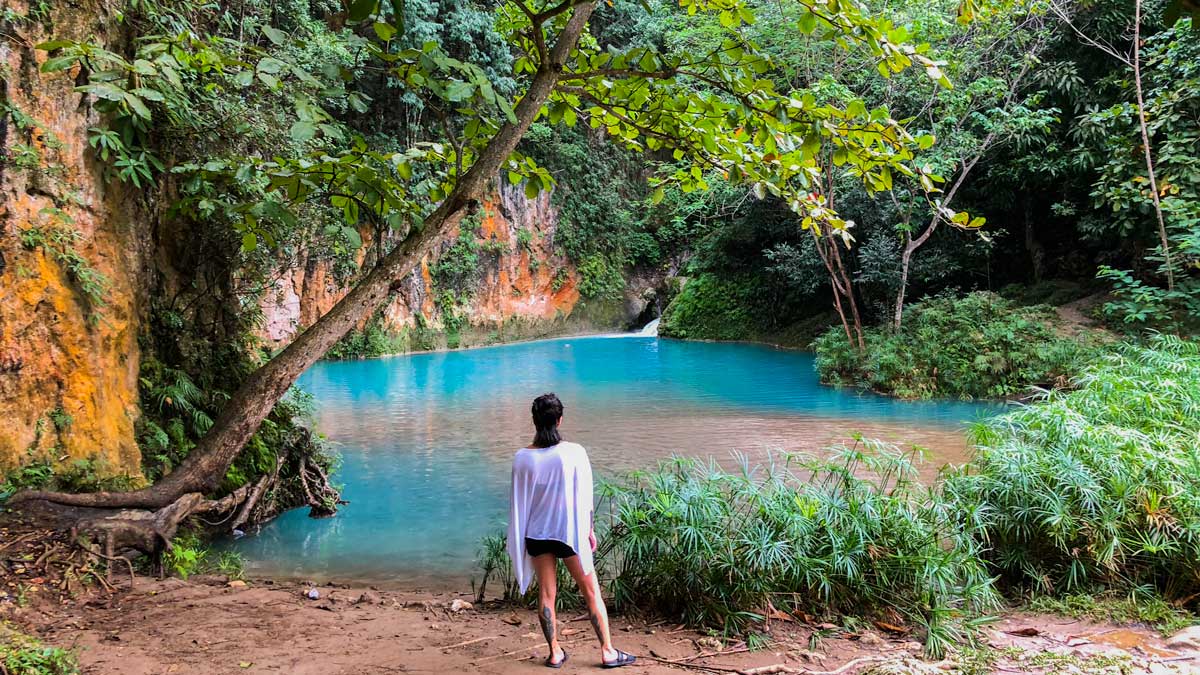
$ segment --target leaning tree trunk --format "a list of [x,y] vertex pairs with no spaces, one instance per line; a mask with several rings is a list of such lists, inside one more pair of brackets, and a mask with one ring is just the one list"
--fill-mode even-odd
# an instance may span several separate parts
[[37,500],[82,507],[160,509],[191,493],[210,493],[218,487],[229,467],[272,409],[301,374],[324,355],[345,334],[384,302],[394,285],[412,271],[440,235],[458,223],[470,207],[483,197],[485,189],[515,148],[548,99],[595,6],[595,0],[587,0],[576,5],[552,49],[547,51],[526,93],[514,110],[517,122],[504,124],[450,193],[424,223],[419,231],[403,241],[339,302],[278,355],[253,373],[227,402],[212,427],[177,469],[150,487],[136,491],[75,494],[33,491],[19,493],[10,499],[10,503]]

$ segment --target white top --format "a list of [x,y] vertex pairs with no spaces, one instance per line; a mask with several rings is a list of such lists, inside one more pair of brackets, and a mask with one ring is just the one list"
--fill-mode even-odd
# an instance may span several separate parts
[[507,545],[521,593],[526,591],[533,579],[532,559],[526,551],[525,538],[555,540],[567,544],[578,554],[585,574],[593,572],[593,560],[589,537],[592,530],[593,498],[593,479],[589,460],[583,446],[569,442],[561,442],[549,448],[525,448],[518,451],[513,459],[510,514]]

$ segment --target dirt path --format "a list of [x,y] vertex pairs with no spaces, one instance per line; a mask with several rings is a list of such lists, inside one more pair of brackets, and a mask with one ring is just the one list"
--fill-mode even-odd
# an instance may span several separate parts
[[[319,587],[319,600],[305,598],[306,587],[262,581],[230,585],[220,578],[154,580],[140,577],[131,592],[126,579],[115,596],[96,595],[90,600],[65,605],[49,599],[26,598],[22,609],[12,602],[0,602],[0,615],[54,645],[77,648],[86,674],[135,675],[253,673],[294,673],[298,675],[372,675],[378,673],[540,673],[544,649],[532,611],[451,607],[466,596],[383,592],[362,588]],[[920,646],[905,636],[885,636],[871,630],[852,635],[835,630],[810,646],[811,627],[776,620],[771,626],[772,646],[751,653],[740,644],[724,645],[722,653],[704,657],[722,645],[716,639],[667,624],[649,624],[617,618],[614,622],[617,645],[643,658],[623,673],[642,674],[735,672],[778,664],[799,672],[860,672],[888,661],[881,673],[963,672],[951,662],[926,664],[914,658]],[[1013,615],[989,631],[995,647],[1009,650],[998,672],[1114,672],[1090,669],[1095,653],[1128,659],[1134,673],[1200,673],[1200,651],[1175,649],[1146,629],[1131,629],[1051,617]],[[565,612],[560,632],[572,657],[563,672],[593,672],[598,658],[588,623]],[[1035,658],[1043,653],[1062,653],[1069,669],[1038,668]],[[692,668],[664,661],[685,660]]]

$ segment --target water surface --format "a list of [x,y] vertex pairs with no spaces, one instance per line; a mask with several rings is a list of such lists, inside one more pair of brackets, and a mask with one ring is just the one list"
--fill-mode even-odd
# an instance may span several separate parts
[[965,452],[964,424],[992,411],[992,407],[959,402],[907,402],[818,384],[810,354],[745,344],[684,342],[640,336],[571,338],[469,350],[316,364],[298,383],[316,397],[318,428],[337,444],[344,460],[337,477],[350,504],[329,520],[309,520],[306,509],[290,512],[233,545],[246,556],[251,573],[305,578],[386,582],[402,585],[462,583],[469,577],[479,538],[504,526],[511,454],[530,440],[529,404],[536,395],[554,390],[565,403],[564,437],[584,444],[599,475],[647,467],[675,453],[729,460],[734,450],[757,460],[777,451],[816,451],[856,433],[929,448],[925,470],[930,475],[943,463],[961,461]]

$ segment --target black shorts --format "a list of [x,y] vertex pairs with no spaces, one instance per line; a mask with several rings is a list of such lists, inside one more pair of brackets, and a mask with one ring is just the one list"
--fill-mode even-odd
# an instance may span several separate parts
[[526,538],[525,542],[528,555],[535,557],[546,554],[551,554],[560,559],[572,557],[577,555],[576,551],[564,542],[553,540],[545,540]]

